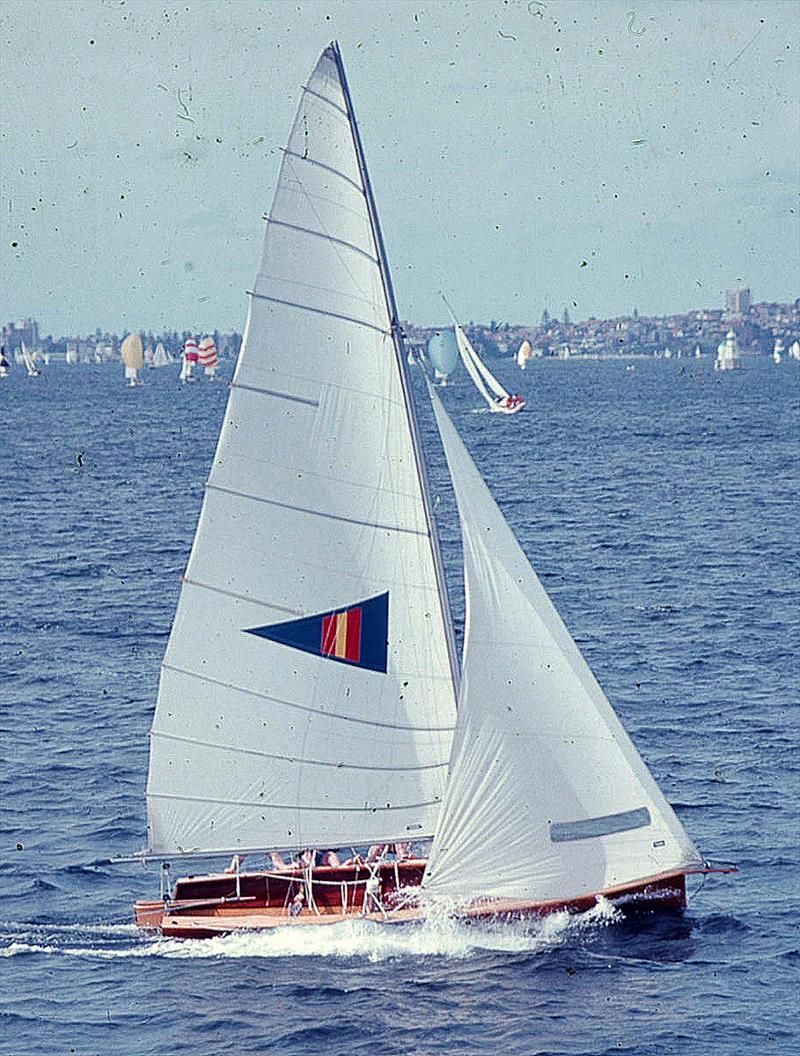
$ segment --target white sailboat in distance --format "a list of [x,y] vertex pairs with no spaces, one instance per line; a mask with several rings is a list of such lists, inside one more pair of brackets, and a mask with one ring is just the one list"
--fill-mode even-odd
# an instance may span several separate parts
[[457,319],[446,297],[441,294],[451,316],[460,356],[471,379],[480,393],[486,401],[489,410],[495,413],[515,414],[525,406],[525,398],[518,394],[509,394],[495,377],[475,350]]
[[29,377],[37,377],[41,375],[41,371],[37,366],[33,355],[26,345],[24,341],[21,341],[21,354],[23,363]]
[[157,344],[154,352],[152,366],[155,368],[160,368],[170,365],[173,361],[171,356],[166,350],[163,342],[159,341]]
[[282,163],[240,354],[162,669],[150,741],[147,848],[137,857],[165,862],[233,856],[227,870],[171,879],[163,868],[161,898],[135,904],[136,921],[168,935],[192,937],[280,926],[312,927],[358,918],[382,924],[421,920],[430,905],[451,907],[460,917],[507,918],[594,907],[603,896],[634,908],[684,905],[686,875],[710,871],[645,766],[554,608],[439,401],[432,400],[462,520],[467,610],[463,660],[459,662],[408,367],[381,229],[339,47],[327,46],[306,85]]
[[530,343],[527,339],[524,339],[521,344],[516,355],[516,361],[521,370],[526,370],[529,362],[533,357],[533,352]]

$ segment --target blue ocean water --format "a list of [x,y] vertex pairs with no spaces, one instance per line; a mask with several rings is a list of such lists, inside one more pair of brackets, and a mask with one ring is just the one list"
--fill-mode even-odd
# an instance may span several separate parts
[[[696,884],[685,917],[624,922],[602,909],[580,918],[493,929],[441,923],[387,930],[357,922],[313,931],[183,942],[139,935],[129,922],[132,900],[157,893],[157,867],[91,864],[142,845],[148,733],[158,674],[228,389],[223,385],[178,386],[174,370],[150,371],[137,391],[123,388],[120,366],[52,367],[32,381],[17,367],[0,387],[3,456],[0,471],[0,806],[3,818],[0,954],[0,1052],[7,1054],[196,1054],[215,1053],[439,1054],[703,1056],[797,1052],[798,913],[798,532],[800,364],[748,360],[743,371],[717,376],[707,360],[636,362],[535,362],[524,375],[506,363],[500,372],[529,398],[527,411],[511,418],[478,413],[479,399],[464,376],[442,397],[538,572],[666,794],[706,856],[738,861],[741,873]],[[458,532],[427,415],[423,415],[449,570],[457,586]]]

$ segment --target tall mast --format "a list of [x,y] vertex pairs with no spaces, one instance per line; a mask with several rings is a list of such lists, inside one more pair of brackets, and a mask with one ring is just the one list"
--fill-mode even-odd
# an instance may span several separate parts
[[443,618],[455,698],[458,699],[460,672],[457,656],[453,623],[437,527],[433,511],[427,470],[422,450],[419,428],[408,372],[403,340],[385,247],[358,126],[338,41],[332,41],[331,48],[338,70],[347,107],[347,114],[365,194],[371,226],[378,256],[379,269],[390,319],[390,326],[420,484]]

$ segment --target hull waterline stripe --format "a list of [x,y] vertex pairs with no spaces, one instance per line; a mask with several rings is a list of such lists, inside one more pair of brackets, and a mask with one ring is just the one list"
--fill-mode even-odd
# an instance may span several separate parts
[[449,766],[447,761],[431,764],[416,766],[390,766],[384,767],[332,762],[301,758],[269,753],[255,749],[242,748],[230,745],[224,745],[184,736],[154,730],[149,733],[151,738],[163,738],[179,742],[197,745],[217,750],[233,752],[304,765],[324,767],[345,770],[354,770],[376,772],[413,772],[439,769]]
[[309,94],[326,103],[338,111],[347,118],[347,111],[337,103],[329,98],[305,85],[302,87],[302,91]]
[[148,790],[147,798],[236,806],[251,807],[262,809],[279,809],[293,812],[302,811],[329,813],[363,813],[372,814],[401,811],[411,811],[439,804],[440,800],[436,799],[419,803],[368,807],[330,806],[267,803],[263,801],[249,801],[153,792]]
[[289,615],[302,617],[303,613],[297,610],[267,602],[253,597],[226,590],[222,588],[183,576],[181,579],[182,582],[192,586],[204,589],[239,600],[265,607]]
[[329,719],[392,730],[417,733],[453,733],[454,726],[442,726],[426,727],[402,725],[354,717],[334,712],[328,712],[305,705],[292,702],[250,689],[244,688],[231,683],[219,680],[207,675],[187,670],[164,661],[160,667],[173,672],[250,696],[276,703],[301,711],[322,716]]
[[363,256],[372,263],[378,265],[377,259],[363,249],[349,242],[330,235],[323,231],[319,231],[283,221],[268,216],[267,225],[280,227],[327,241],[352,251]]
[[284,148],[283,153],[291,157],[313,165],[326,171],[340,178],[348,183],[361,194],[364,194],[363,188],[359,184],[346,174],[335,168],[310,157],[306,157],[288,148]]
[[382,530],[426,537],[428,533],[424,531],[353,518],[332,514],[324,511],[316,510],[250,494],[208,483],[206,489],[216,491],[269,505],[331,520]]
[[364,320],[327,310],[262,294],[255,291],[247,291],[248,295],[254,298],[266,301],[328,317],[337,319],[370,329],[387,337],[392,337],[391,331]]
[[277,398],[310,406],[316,409],[319,407],[319,402],[309,399],[291,395],[274,390],[259,387],[234,381],[229,384],[231,388],[247,390]]

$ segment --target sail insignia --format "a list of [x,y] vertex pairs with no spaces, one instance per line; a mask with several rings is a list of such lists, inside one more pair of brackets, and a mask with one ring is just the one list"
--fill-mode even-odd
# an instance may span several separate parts
[[389,592],[379,595],[349,607],[295,620],[246,629],[247,633],[315,655],[377,672],[386,673],[387,663]]

